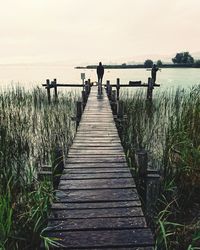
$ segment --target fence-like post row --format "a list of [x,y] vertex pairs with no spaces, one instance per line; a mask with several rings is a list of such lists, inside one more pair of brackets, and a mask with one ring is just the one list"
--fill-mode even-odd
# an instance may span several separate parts
[[46,81],[47,88],[46,86],[47,91],[48,103],[50,104],[51,103],[51,99],[50,88],[50,81],[48,78]]

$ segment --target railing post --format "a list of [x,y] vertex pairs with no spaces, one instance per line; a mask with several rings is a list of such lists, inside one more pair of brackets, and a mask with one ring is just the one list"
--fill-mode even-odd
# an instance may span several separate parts
[[54,90],[55,98],[55,102],[59,101],[58,100],[58,96],[57,87],[57,79],[54,79],[53,83],[54,85]]
[[141,150],[137,150],[135,154],[135,158],[138,169],[139,178],[140,177],[145,177],[147,176],[148,160],[148,155],[146,150],[144,149],[139,149]]
[[117,78],[117,88],[116,86],[117,92],[117,100],[119,100],[119,96],[120,86],[120,80],[121,79]]
[[148,169],[148,172],[146,180],[146,185],[145,189],[146,193],[144,199],[145,203],[145,207],[147,218],[151,223],[152,218],[152,214],[155,208],[155,205],[157,201],[160,191],[160,182],[161,184],[160,174],[158,170]]
[[84,110],[87,100],[86,92],[84,89],[82,92],[82,98],[83,108]]
[[50,105],[51,101],[50,88],[50,80],[48,79],[46,80],[47,88],[46,86],[47,92],[48,102]]
[[113,112],[113,115],[116,115],[117,114],[117,110],[116,95],[116,90],[112,90],[111,94],[110,101],[111,108]]
[[148,78],[148,82],[147,93],[147,100],[151,100],[150,101],[152,100],[153,88],[153,83],[151,78]]
[[82,113],[82,102],[81,101],[77,101],[76,105],[77,107],[76,123],[76,130],[78,127],[81,119]]
[[108,96],[108,91],[110,83],[110,81],[108,79],[106,82],[106,92]]
[[124,102],[122,101],[118,101],[117,104],[117,114],[118,118],[123,119],[124,113]]
[[111,95],[111,100],[112,102],[116,102],[116,90],[112,90]]
[[107,94],[109,99],[110,99],[112,90],[112,85],[111,87],[110,82],[111,81],[107,80],[106,85]]

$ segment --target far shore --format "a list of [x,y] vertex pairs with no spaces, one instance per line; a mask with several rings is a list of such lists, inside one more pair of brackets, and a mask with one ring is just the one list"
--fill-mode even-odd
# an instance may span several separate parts
[[[151,67],[147,67],[142,64],[130,65],[126,64],[122,64],[120,65],[103,65],[105,69],[132,69],[145,68],[149,68]],[[157,67],[161,68],[200,68],[200,65],[190,64],[163,64]],[[98,65],[88,65],[86,66],[76,66],[75,69],[96,69]]]

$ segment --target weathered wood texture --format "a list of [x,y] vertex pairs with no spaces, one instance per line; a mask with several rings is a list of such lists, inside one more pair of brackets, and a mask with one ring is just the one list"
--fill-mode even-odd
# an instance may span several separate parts
[[149,250],[153,248],[154,243],[152,234],[146,223],[134,181],[128,168],[123,150],[120,141],[114,121],[108,98],[103,94],[102,98],[97,98],[97,87],[92,87],[74,142],[69,152],[62,176],[56,194],[56,199],[53,204],[46,233],[48,237],[55,237],[63,245],[60,249],[127,249]]

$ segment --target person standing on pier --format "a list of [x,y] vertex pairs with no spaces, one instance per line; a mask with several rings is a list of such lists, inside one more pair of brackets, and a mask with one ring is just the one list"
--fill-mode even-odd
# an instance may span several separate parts
[[99,94],[102,94],[102,81],[104,73],[104,68],[101,62],[100,61],[98,66],[97,67],[98,84],[98,90]]
[[152,82],[154,85],[156,82],[156,75],[158,70],[161,70],[155,65],[157,64],[154,64],[151,70],[151,74]]

